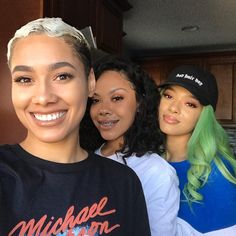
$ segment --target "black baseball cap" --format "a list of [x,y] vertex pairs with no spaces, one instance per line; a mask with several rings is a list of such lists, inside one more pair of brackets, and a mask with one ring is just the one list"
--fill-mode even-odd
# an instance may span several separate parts
[[183,87],[189,91],[198,99],[201,104],[205,106],[208,105],[212,105],[213,109],[216,110],[216,107],[218,99],[218,89],[216,79],[213,74],[194,65],[183,65],[174,69],[169,75],[167,79],[164,83],[159,86],[161,88],[170,85],[178,85]]

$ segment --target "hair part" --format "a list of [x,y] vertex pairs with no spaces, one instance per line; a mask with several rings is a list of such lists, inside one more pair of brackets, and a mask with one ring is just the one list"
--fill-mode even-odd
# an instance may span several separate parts
[[188,159],[191,165],[188,171],[187,176],[188,181],[184,188],[183,192],[186,198],[189,203],[202,201],[204,197],[198,192],[207,182],[212,170],[211,163],[214,162],[219,170],[226,179],[232,183],[236,184],[236,160],[233,155],[229,144],[228,137],[225,131],[221,125],[217,121],[212,107],[213,106],[209,105],[204,107],[194,130],[188,143],[188,154],[187,152]]
[[12,39],[8,42],[7,49],[7,58],[8,64],[10,67],[12,55],[15,43],[20,39],[28,36],[34,34],[44,34],[50,37],[54,37],[63,39],[68,45],[70,45],[75,53],[80,59],[84,65],[86,74],[88,76],[92,65],[91,60],[90,50],[90,46],[81,32],[75,28],[64,22],[63,22],[61,18],[40,18],[30,22],[18,29]]

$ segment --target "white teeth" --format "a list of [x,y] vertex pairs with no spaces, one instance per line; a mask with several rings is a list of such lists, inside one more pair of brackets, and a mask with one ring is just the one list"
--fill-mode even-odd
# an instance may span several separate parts
[[113,124],[113,122],[104,122],[101,124],[106,125],[108,126]]
[[101,125],[106,126],[111,126],[115,123],[117,122],[114,121],[110,121],[106,122],[100,122]]
[[55,120],[61,117],[66,113],[64,112],[56,112],[58,113],[46,114],[39,114],[35,113],[34,115],[37,120],[44,121],[50,121]]

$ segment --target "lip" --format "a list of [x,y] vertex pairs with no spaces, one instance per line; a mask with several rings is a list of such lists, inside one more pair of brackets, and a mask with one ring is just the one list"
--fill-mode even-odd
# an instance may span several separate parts
[[100,129],[107,130],[112,129],[115,125],[116,127],[116,124],[120,121],[116,119],[117,120],[98,120],[97,122],[99,126]]
[[163,119],[166,123],[171,124],[178,124],[179,122],[180,121],[173,116],[171,115],[163,115]]
[[34,121],[37,125],[45,127],[54,126],[59,124],[65,119],[67,112],[66,110],[61,110],[63,111],[44,112],[30,112],[30,114]]

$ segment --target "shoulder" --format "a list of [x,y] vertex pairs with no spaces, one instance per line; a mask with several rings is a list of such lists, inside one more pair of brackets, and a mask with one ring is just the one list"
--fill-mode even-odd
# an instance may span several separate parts
[[138,196],[143,194],[142,185],[140,180],[137,174],[129,167],[128,166],[115,161],[108,158],[103,157],[93,153],[94,154],[90,153],[89,158],[92,158],[93,162],[92,167],[94,175],[95,173],[101,179],[109,185],[111,184],[115,189],[119,189],[119,191],[124,191],[124,193],[128,194],[128,192],[133,196]]
[[[218,166],[213,162],[211,165],[212,170],[209,176],[208,183],[209,186],[217,185],[218,187],[218,189],[233,189],[234,192],[235,190],[235,197],[236,195],[236,184],[234,184],[227,179],[223,174]],[[228,171],[232,174],[234,173],[233,170],[233,168],[227,160],[223,160],[223,162]]]
[[[236,166],[233,166],[230,162],[230,161],[226,159],[223,155],[219,155],[220,159],[223,163],[223,164],[231,174],[234,174],[234,168],[236,168]],[[218,169],[216,162],[214,161],[213,160],[211,164],[212,170],[216,171],[218,170],[219,172],[219,167]]]
[[90,152],[89,157],[92,161],[94,166],[96,169],[98,168],[104,172],[104,173],[108,173],[112,176],[110,177],[115,177],[123,180],[124,176],[129,176],[127,177],[132,178],[135,180],[138,178],[135,172],[129,167],[125,165],[110,159],[105,157],[103,157],[95,153],[91,153]]
[[15,145],[1,144],[0,147],[0,153],[2,154],[9,151],[10,150],[12,146],[13,146]]
[[18,157],[17,149],[18,145],[11,145],[5,144],[7,145],[0,145],[0,177],[5,177],[10,175],[11,176],[15,176],[15,168],[18,164],[20,160]]
[[5,145],[0,145],[0,161],[2,162],[9,161],[13,161],[17,160],[16,155],[15,155],[17,152],[17,146],[19,145],[13,145],[3,144]]
[[132,156],[127,159],[128,165],[135,171],[139,178],[143,186],[144,192],[148,195],[152,195],[155,191],[155,195],[165,194],[164,192],[168,191],[172,188],[174,192],[178,192],[179,181],[174,168],[167,163],[162,157],[157,154],[153,153],[148,153],[141,157]]
[[128,158],[127,161],[128,165],[135,170],[139,170],[148,174],[148,175],[152,175],[156,176],[156,175],[165,177],[167,176],[171,176],[174,178],[176,178],[176,172],[174,168],[163,158],[156,153],[146,153],[146,154],[140,157],[135,156],[135,155]]

